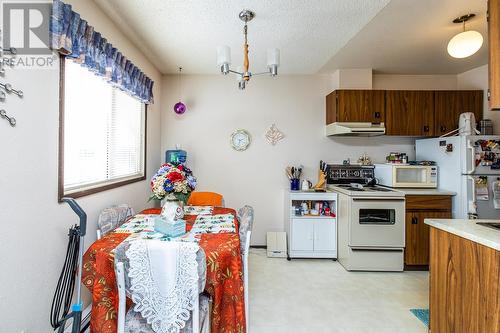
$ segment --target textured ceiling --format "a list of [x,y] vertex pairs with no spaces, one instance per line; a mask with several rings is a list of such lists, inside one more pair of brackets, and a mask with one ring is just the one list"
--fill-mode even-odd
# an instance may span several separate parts
[[242,64],[243,24],[237,16],[242,9],[252,9],[257,15],[249,24],[250,64],[253,73],[265,69],[266,49],[275,47],[281,49],[281,64],[280,73],[308,74],[317,72],[387,4],[389,0],[257,0],[250,1],[233,0],[94,0],[135,44],[141,48],[153,64],[163,73],[175,73],[180,65],[184,68],[183,72],[200,74],[217,73],[215,54],[217,45],[227,45],[231,47],[233,68]]
[[[387,6],[336,54],[322,67],[321,72],[328,73],[340,68],[373,68],[374,72],[401,74],[453,74],[460,73],[487,63],[487,39],[486,0],[392,0]],[[466,28],[479,31],[483,35],[484,43],[481,49],[473,56],[463,59],[456,59],[449,56],[446,49],[448,41],[456,34],[461,32],[462,26],[452,23],[453,18],[466,14],[474,12],[477,16],[467,23]]]

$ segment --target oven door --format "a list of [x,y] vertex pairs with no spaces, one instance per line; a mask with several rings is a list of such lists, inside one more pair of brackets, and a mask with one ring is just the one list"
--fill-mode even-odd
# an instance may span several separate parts
[[380,199],[370,198],[352,198],[350,229],[350,242],[349,247],[354,248],[403,248],[405,244],[404,229],[404,213],[405,207],[403,198]]

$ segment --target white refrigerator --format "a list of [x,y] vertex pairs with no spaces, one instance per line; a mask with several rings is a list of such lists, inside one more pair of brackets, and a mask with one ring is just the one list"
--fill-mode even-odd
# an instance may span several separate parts
[[438,168],[438,189],[452,191],[458,194],[452,198],[454,218],[500,219],[500,169],[496,169],[500,166],[500,136],[458,136],[442,138],[422,139],[416,140],[416,158],[419,162],[423,160],[436,161]]

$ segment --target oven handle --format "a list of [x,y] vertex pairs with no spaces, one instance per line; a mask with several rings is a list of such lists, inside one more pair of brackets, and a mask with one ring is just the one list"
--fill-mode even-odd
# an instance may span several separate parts
[[400,198],[382,197],[355,197],[351,199],[354,201],[405,201],[405,199],[404,198]]
[[373,222],[375,221],[369,222],[363,222],[359,221],[359,224],[362,225],[378,225],[376,226],[385,225],[395,225],[396,222],[395,221],[389,222]]

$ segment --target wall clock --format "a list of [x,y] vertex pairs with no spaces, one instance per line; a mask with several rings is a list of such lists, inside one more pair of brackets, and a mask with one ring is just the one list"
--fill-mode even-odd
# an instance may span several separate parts
[[251,137],[249,132],[245,130],[241,129],[238,129],[231,134],[230,141],[231,145],[235,150],[239,151],[243,151],[247,149],[250,144],[251,140]]

